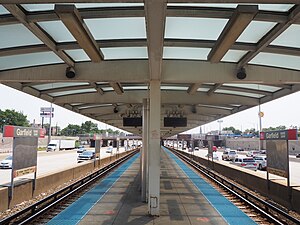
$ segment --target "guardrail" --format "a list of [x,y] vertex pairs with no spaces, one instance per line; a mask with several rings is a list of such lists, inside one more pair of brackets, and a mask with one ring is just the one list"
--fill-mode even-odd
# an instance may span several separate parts
[[86,187],[93,182],[107,174],[110,171],[131,157],[139,151],[138,149],[111,163],[95,172],[72,184],[62,189],[39,201],[17,213],[6,218],[0,221],[1,225],[17,224],[19,225],[26,224],[32,221],[40,215],[59,203],[66,199],[72,195]]

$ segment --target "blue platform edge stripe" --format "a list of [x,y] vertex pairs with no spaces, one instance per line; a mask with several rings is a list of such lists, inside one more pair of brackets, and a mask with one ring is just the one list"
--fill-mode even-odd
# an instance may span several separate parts
[[69,206],[56,216],[47,223],[49,225],[75,225],[79,223],[84,217],[92,208],[105,194],[127,169],[132,165],[135,160],[139,157],[140,153],[138,153],[132,157],[119,167],[113,172],[105,178],[91,190],[87,192],[76,201]]
[[208,201],[224,219],[228,224],[233,225],[256,225],[256,223],[248,216],[231,202],[227,199],[213,187],[204,180],[184,163],[175,155],[169,150],[164,147],[163,148],[167,153],[177,164],[183,171],[204,196]]

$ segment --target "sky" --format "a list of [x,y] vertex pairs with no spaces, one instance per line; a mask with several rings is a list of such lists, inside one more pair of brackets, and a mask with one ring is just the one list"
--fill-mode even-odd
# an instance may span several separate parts
[[[284,125],[289,128],[291,125],[300,127],[300,92],[292,94],[261,105],[261,111],[265,113],[262,119],[262,127],[265,128],[272,126],[273,127]],[[40,112],[40,107],[50,107],[50,103],[35,97],[0,84],[0,110],[13,109],[27,115],[28,120],[31,122],[41,123]],[[232,126],[243,131],[246,129],[254,128],[259,129],[258,106],[223,118],[222,119],[221,128]],[[100,122],[73,112],[53,104],[54,110],[54,117],[52,120],[52,126],[58,125],[62,128],[66,127],[69,124],[76,124],[80,125],[86,121],[90,120],[93,122],[98,124],[98,128],[103,129],[110,128],[117,129]],[[202,126],[202,132],[208,132],[212,130],[219,130],[219,123],[215,121]],[[192,133],[199,133],[199,127],[188,131]],[[49,118],[45,118],[45,123],[49,123]]]

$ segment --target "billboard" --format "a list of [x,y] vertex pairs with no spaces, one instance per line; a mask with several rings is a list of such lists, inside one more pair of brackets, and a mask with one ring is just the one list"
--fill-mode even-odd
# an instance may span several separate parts
[[267,154],[267,171],[270,173],[284,177],[288,177],[289,171],[288,153],[287,142],[286,140],[269,140],[266,142]]
[[177,139],[180,140],[191,140],[192,136],[191,134],[177,134]]

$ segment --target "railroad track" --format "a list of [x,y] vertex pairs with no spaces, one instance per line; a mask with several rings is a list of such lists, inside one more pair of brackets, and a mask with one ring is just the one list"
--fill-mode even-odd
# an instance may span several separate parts
[[62,211],[62,210],[75,201],[83,194],[89,190],[95,185],[96,185],[98,180],[103,177],[115,168],[124,162],[138,152],[137,150],[115,161],[95,172],[60,190],[39,201],[28,207],[4,219],[0,220],[0,225],[20,225],[31,224],[29,225],[38,224],[45,224],[51,219]]
[[209,181],[216,189],[234,204],[238,207],[250,217],[258,224],[265,225],[274,224],[287,225],[300,225],[300,220],[292,216],[277,206],[274,205],[242,188],[238,186],[234,183],[201,165],[197,162],[193,160],[189,157],[175,150],[170,149],[172,152],[203,175],[205,179]]

